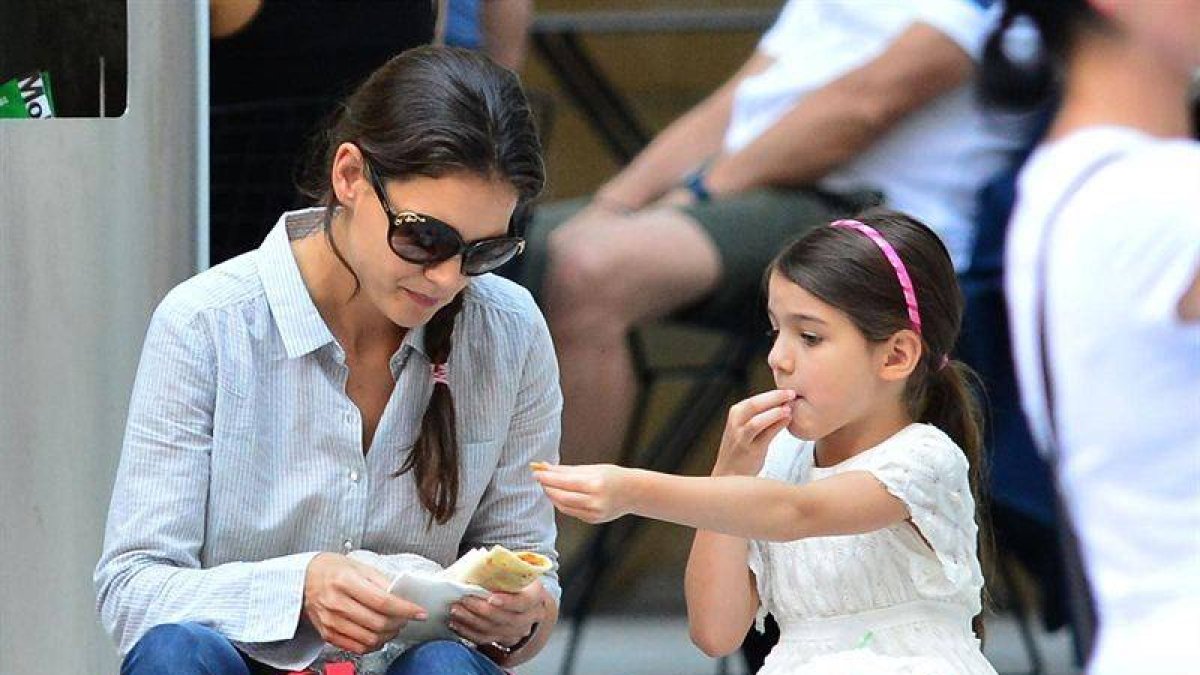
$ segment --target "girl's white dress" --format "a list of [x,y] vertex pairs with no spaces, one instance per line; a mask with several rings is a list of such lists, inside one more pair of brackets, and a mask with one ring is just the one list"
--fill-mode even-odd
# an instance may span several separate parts
[[756,577],[761,604],[759,622],[769,611],[780,625],[781,640],[767,658],[760,675],[849,675],[853,673],[931,675],[995,675],[971,629],[972,618],[980,612],[983,578],[977,556],[975,508],[968,481],[968,464],[962,451],[942,430],[928,424],[912,424],[878,445],[830,468],[815,467],[812,442],[798,440],[784,432],[773,440],[760,476],[800,484],[851,471],[867,471],[908,506],[912,520],[862,535],[821,537],[783,543],[751,541],[749,564]]

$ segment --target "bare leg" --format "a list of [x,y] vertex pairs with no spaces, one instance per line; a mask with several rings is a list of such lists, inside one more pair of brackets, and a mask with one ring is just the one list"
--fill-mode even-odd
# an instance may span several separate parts
[[588,208],[551,235],[549,242],[550,260],[544,287],[546,312],[558,353],[564,397],[562,457],[566,463],[612,462],[618,457],[638,390],[627,344],[627,331],[642,322],[661,317],[706,295],[717,285],[721,272],[719,253],[702,229],[688,215],[668,207],[621,216]]

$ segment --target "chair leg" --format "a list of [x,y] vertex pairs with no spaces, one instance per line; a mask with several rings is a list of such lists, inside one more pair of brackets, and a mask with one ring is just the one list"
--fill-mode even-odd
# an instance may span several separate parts
[[1032,628],[1033,614],[1021,598],[1018,592],[1010,565],[1003,563],[999,565],[1001,576],[1010,596],[1012,597],[1018,621],[1018,627],[1022,643],[1030,665],[1027,675],[1041,675],[1043,671],[1043,662],[1041,654],[1034,637]]

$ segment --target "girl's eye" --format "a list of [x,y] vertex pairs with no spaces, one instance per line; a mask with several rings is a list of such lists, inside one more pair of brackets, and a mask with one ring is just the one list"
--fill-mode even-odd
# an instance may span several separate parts
[[801,338],[804,343],[809,346],[815,346],[821,342],[822,342],[823,338],[811,332],[801,333]]
[[773,342],[777,340],[780,332],[778,328],[774,327],[770,327],[766,332],[767,337]]

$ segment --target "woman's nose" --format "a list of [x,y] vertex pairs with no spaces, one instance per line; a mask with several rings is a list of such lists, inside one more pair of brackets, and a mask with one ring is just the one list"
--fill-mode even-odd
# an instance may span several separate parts
[[461,269],[462,261],[461,254],[440,262],[424,265],[424,275],[441,289],[447,290],[459,287],[465,279]]

